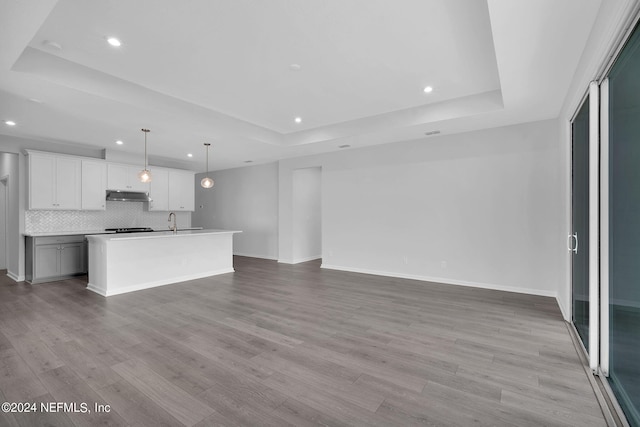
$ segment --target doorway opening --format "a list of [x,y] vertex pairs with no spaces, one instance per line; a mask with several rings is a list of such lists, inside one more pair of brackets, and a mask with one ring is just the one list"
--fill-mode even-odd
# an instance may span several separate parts
[[292,263],[298,263],[322,258],[321,207],[321,166],[294,170],[292,178],[293,189],[292,236],[293,240],[292,255]]
[[8,176],[0,177],[0,271],[4,271],[6,273],[8,266],[8,257],[9,253],[8,246],[8,211],[9,201],[8,180]]

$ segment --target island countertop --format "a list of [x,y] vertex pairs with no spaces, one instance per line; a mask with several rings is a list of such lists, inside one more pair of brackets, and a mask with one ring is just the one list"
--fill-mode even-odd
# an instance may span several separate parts
[[146,232],[128,233],[106,234],[95,234],[85,236],[90,240],[106,240],[110,241],[115,240],[134,240],[147,239],[170,238],[204,235],[241,233],[241,231],[233,230],[211,229],[189,229],[185,230],[178,230],[176,234],[172,231],[162,231]]
[[[160,230],[156,229],[142,233],[118,233],[114,230],[97,229],[83,230],[48,231],[46,232],[26,232],[22,234],[27,237],[42,237],[59,236],[82,235],[113,235],[118,234],[119,236],[135,234],[161,233],[171,232],[165,228]],[[184,228],[179,228],[178,232],[186,231],[203,230],[203,227],[188,227]],[[206,230],[209,231],[224,231],[222,230]]]
[[89,262],[88,274],[89,278],[87,289],[107,297],[134,291],[233,272],[233,235],[241,231],[207,229],[205,230],[185,230],[175,233],[171,231],[163,232],[149,232],[117,234],[87,235]]

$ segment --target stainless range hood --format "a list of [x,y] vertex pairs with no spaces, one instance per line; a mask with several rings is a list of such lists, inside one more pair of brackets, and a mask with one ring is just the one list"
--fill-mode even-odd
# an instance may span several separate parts
[[150,200],[149,193],[145,192],[121,191],[115,190],[106,190],[106,201],[116,201],[139,202],[149,202]]

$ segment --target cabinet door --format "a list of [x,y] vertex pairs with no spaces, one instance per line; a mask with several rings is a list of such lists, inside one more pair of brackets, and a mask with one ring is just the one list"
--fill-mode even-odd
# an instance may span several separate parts
[[74,243],[72,244],[65,244],[61,245],[60,256],[60,276],[72,275],[86,272],[84,250],[85,246],[84,243]]
[[[143,168],[129,165],[115,164],[108,164],[107,185],[109,190],[134,191],[138,191],[149,192],[149,184],[140,182],[137,176],[138,172]],[[151,174],[153,179],[153,170]]]
[[44,278],[59,276],[59,247],[56,243],[55,245],[41,245],[35,247],[35,254],[33,280],[38,280]]
[[81,206],[82,210],[105,210],[106,206],[105,202],[107,182],[107,165],[103,162],[82,160],[82,174],[81,185],[82,189],[81,202]]
[[75,210],[79,210],[81,207],[81,161],[78,159],[59,157],[56,160],[56,173],[55,177],[56,189],[55,193],[56,197],[56,209]]
[[112,164],[108,164],[107,171],[107,186],[109,190],[119,190],[126,191],[131,189],[126,187],[128,187],[128,183],[127,174],[129,170],[128,166],[124,165]]
[[168,197],[169,189],[169,173],[167,170],[157,169],[152,170],[152,181],[150,184],[150,188],[149,192],[151,201],[149,203],[149,211],[168,211],[169,209]]
[[55,209],[55,177],[56,159],[52,156],[33,154],[29,154],[29,209]]
[[195,207],[195,199],[194,174],[188,172],[174,171],[169,171],[169,210],[174,211],[193,211]]

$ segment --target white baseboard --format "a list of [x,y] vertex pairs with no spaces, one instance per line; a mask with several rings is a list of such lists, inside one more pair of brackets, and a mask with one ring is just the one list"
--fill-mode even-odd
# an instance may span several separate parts
[[523,288],[484,283],[459,280],[439,277],[432,277],[374,270],[332,265],[322,263],[321,268],[367,274],[382,276],[416,280],[453,285],[473,287],[487,289],[518,293],[543,296],[552,297],[557,298],[557,292],[528,288]]
[[239,256],[255,258],[271,260],[277,260],[277,257],[267,256],[259,254],[254,254],[238,252],[234,252],[233,255],[235,256]]
[[184,276],[170,279],[144,283],[108,291],[104,288],[88,282],[87,289],[106,297],[141,290],[183,282],[222,274],[231,273],[235,271],[233,268],[226,268],[224,269],[198,274]]
[[322,258],[322,255],[315,255],[317,256],[312,256],[303,258],[289,259],[278,259],[278,263],[295,264],[320,259]]
[[94,284],[89,282],[86,288],[91,291],[105,297],[108,296],[106,290]]
[[571,317],[569,313],[567,313],[566,309],[558,297],[556,297],[557,303],[560,309],[562,315],[565,321],[569,322],[571,321]]
[[[638,309],[640,309],[640,305],[639,303],[627,301],[627,300],[614,299],[609,301],[611,304],[623,307]],[[557,297],[558,305],[564,318],[567,322],[571,322],[572,320],[571,312],[566,310],[569,310],[569,308],[565,307]]]
[[13,280],[17,282],[20,282],[25,281],[25,276],[21,276],[17,275],[10,271],[9,272],[8,270],[6,275]]

